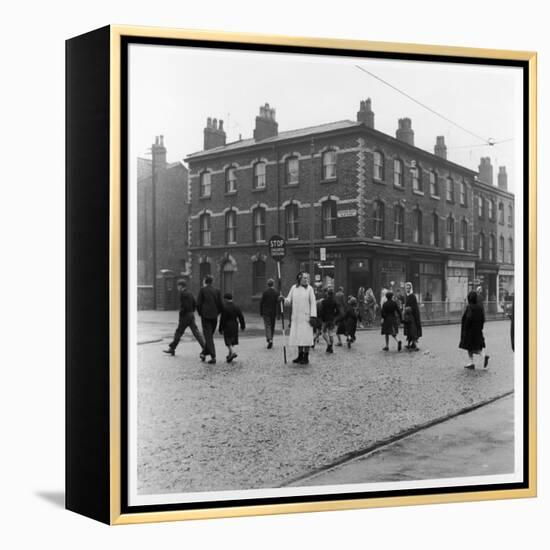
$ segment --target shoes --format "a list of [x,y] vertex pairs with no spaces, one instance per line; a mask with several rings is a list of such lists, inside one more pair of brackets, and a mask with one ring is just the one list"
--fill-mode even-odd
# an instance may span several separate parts
[[309,352],[304,352],[302,356],[302,360],[298,363],[304,365],[310,364],[309,363]]
[[267,349],[272,349],[273,345],[273,343],[270,339],[270,341],[268,341]]
[[303,352],[299,352],[298,357],[297,357],[291,362],[296,363],[301,363],[303,358]]
[[466,365],[464,368],[469,370],[473,370],[475,369],[475,365],[473,364],[468,364],[470,365]]
[[484,360],[484,368],[487,368],[489,362],[489,358],[491,358],[487,355],[485,355]]
[[333,353],[333,347],[332,345],[328,345],[326,349],[326,353]]
[[235,353],[231,353],[233,354],[229,354],[226,358],[227,363],[231,363],[238,355]]
[[350,339],[347,340],[347,346],[349,350],[351,347],[352,340]]
[[389,347],[385,347],[381,349],[384,351],[389,351]]
[[171,348],[167,348],[169,349],[163,350],[163,352],[172,356],[176,355],[175,354],[175,350]]
[[204,362],[206,358],[206,354],[203,352],[201,352],[200,356],[199,356],[202,362]]
[[343,344],[341,342],[337,342],[336,345],[336,346],[340,346],[340,348]]
[[210,359],[207,363],[210,364],[216,364],[216,360],[214,357]]
[[398,342],[398,346],[397,348],[399,352],[402,350],[402,342],[400,339]]

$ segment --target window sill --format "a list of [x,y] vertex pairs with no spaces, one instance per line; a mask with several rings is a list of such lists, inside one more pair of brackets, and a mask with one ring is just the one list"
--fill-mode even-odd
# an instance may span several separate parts
[[401,191],[405,191],[405,187],[400,185],[398,185],[394,183],[393,185],[394,189],[400,190]]
[[286,239],[289,241],[298,241],[299,239],[299,237],[290,237]]
[[336,183],[338,178],[336,177],[332,178],[322,179],[321,178],[320,183],[325,184],[332,183]]
[[373,182],[380,185],[387,185],[385,181],[381,179],[375,178],[373,178]]
[[438,195],[430,195],[430,198],[436,200],[441,200],[440,196]]
[[382,240],[382,237],[380,236],[375,235],[371,238],[378,240]]
[[337,237],[337,235],[326,235],[322,237],[325,239],[336,239]]
[[393,239],[393,242],[400,243],[404,242],[400,239]]
[[413,188],[413,194],[420,196],[424,196],[424,192],[423,191],[415,190]]
[[264,240],[258,240],[253,242],[255,243],[253,244],[264,244],[268,241]]
[[237,193],[236,189],[235,191],[227,191],[223,194],[226,196],[230,196],[238,194]]
[[265,192],[267,189],[267,187],[264,187],[260,188],[254,188],[251,190],[253,193],[258,192]]
[[283,187],[286,188],[291,188],[298,187],[299,185],[299,181],[297,182],[291,183],[287,183],[283,184]]
[[446,199],[446,202],[449,204],[453,204],[454,206],[455,202],[456,201],[452,200]]
[[230,241],[232,242],[228,242],[224,243],[228,246],[235,245],[238,243],[235,241]]
[[203,196],[199,196],[199,200],[206,200],[211,199],[212,196],[210,195],[205,195]]

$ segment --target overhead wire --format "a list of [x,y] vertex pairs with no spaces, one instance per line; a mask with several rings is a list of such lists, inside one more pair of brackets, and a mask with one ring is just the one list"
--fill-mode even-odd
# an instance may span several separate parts
[[435,115],[458,128],[483,142],[482,144],[478,144],[475,146],[492,146],[498,143],[503,143],[511,139],[496,141],[490,138],[485,138],[468,129],[435,110],[394,85],[378,76],[370,71],[359,65],[355,65],[356,68],[374,78],[420,106]]

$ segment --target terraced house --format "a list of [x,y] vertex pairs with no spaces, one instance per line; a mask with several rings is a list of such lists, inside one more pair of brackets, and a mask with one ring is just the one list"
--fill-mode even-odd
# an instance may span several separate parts
[[[267,242],[270,236],[278,234],[287,238],[288,252],[283,265],[283,290],[289,288],[299,270],[313,271],[316,284],[343,286],[347,294],[356,294],[359,287],[372,287],[378,297],[383,288],[396,288],[411,280],[419,297],[461,308],[468,289],[478,283],[496,286],[487,289],[487,296],[498,293],[497,277],[501,258],[488,252],[500,239],[497,220],[487,216],[480,217],[476,201],[483,197],[485,208],[493,201],[497,209],[500,198],[513,210],[513,195],[506,190],[480,181],[478,173],[448,160],[446,143],[441,135],[436,138],[433,154],[414,146],[414,129],[409,118],[399,119],[395,138],[375,129],[371,99],[361,101],[355,120],[343,120],[279,133],[275,109],[266,104],[260,108],[252,138],[227,143],[222,121],[209,118],[204,129],[204,150],[191,154],[185,159],[189,167],[189,266],[192,284],[197,287],[206,273],[211,273],[223,291],[233,291],[245,307],[254,308],[268,278],[276,275],[276,266],[269,256]],[[513,257],[505,256],[507,270],[513,270]],[[479,278],[480,268],[487,274]]]

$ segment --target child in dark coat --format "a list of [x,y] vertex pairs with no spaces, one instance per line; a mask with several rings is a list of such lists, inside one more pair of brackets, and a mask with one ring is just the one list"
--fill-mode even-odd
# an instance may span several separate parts
[[358,312],[357,301],[355,297],[349,297],[347,305],[344,314],[344,324],[347,343],[348,348],[351,348],[351,343],[355,342],[356,338],[356,332],[359,315]]
[[241,309],[233,303],[233,298],[231,293],[226,293],[224,296],[223,310],[220,319],[219,332],[224,335],[224,342],[228,349],[228,354],[226,358],[227,362],[230,363],[237,357],[237,354],[233,352],[233,346],[238,345],[238,341],[239,323],[241,330],[245,330],[245,321]]
[[404,334],[407,340],[407,349],[414,349],[418,350],[418,348],[412,346],[418,338],[417,328],[412,307],[406,306],[404,312],[404,316],[403,320],[404,328]]

